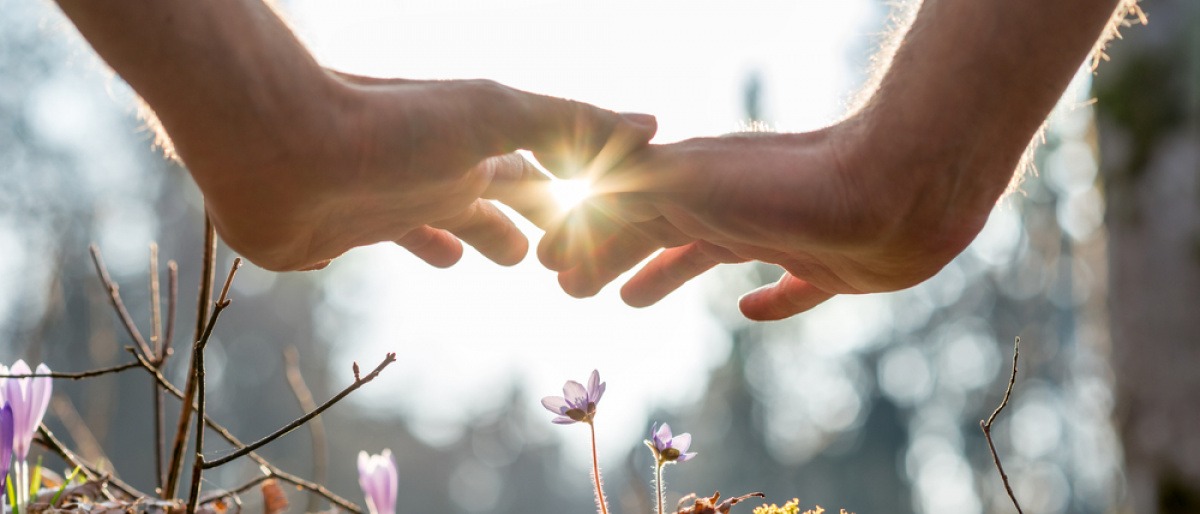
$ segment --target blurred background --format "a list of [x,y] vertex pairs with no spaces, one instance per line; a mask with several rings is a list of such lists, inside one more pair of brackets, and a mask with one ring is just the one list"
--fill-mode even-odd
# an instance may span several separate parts
[[[1127,28],[1095,75],[1085,66],[1052,117],[1034,161],[1037,171],[997,206],[979,240],[931,281],[895,294],[837,298],[807,314],[777,323],[747,323],[736,311],[737,295],[779,277],[779,269],[753,265],[727,266],[696,280],[657,306],[636,310],[622,305],[613,286],[587,301],[568,298],[534,258],[505,270],[471,252],[453,269],[435,270],[392,246],[357,249],[321,272],[274,274],[249,266],[241,271],[209,351],[209,413],[249,441],[302,414],[285,376],[284,351],[295,346],[304,376],[318,403],[352,382],[351,362],[370,369],[390,351],[400,359],[384,375],[323,416],[330,489],[360,502],[354,459],[359,450],[393,449],[399,463],[401,513],[587,512],[592,509],[586,429],[553,426],[537,401],[597,368],[609,386],[597,420],[601,463],[616,512],[651,512],[651,457],[641,444],[654,420],[693,434],[697,460],[668,469],[669,503],[683,494],[764,492],[773,503],[790,499],[858,512],[977,514],[1011,509],[978,426],[1003,396],[1015,336],[1023,338],[1021,372],[1010,408],[995,425],[996,444],[1025,510],[1039,513],[1200,512],[1200,77],[1200,4],[1186,0],[1147,0],[1149,26]],[[603,4],[538,0],[421,2],[291,0],[280,8],[323,65],[354,73],[412,78],[490,78],[519,88],[659,117],[658,143],[725,133],[757,120],[784,132],[814,129],[838,120],[870,73],[872,57],[897,21],[887,4],[877,0],[610,1]],[[136,114],[136,97],[96,57],[50,1],[0,0],[0,290],[0,363],[29,359],[66,372],[126,362],[128,344],[87,257],[87,244],[99,245],[137,323],[149,327],[148,244],[181,268],[178,345],[191,337],[203,233],[202,200],[184,169],[163,159]],[[47,424],[73,447],[142,490],[153,490],[151,386],[145,373],[133,371],[83,382],[59,381]],[[317,472],[308,427],[268,446],[262,453],[286,470],[311,478]],[[235,486],[256,475],[256,466],[244,461],[209,474],[206,490]],[[178,353],[169,366],[173,382],[183,384],[186,360]],[[292,510],[326,508],[295,491]],[[217,269],[226,269],[234,256],[222,249]]]

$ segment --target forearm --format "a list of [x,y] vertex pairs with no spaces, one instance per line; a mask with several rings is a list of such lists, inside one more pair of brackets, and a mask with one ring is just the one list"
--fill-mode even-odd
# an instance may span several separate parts
[[[323,102],[334,98],[333,82],[270,8],[258,0],[58,0],[58,4],[100,55],[152,107],[164,127],[177,142],[187,142],[177,148],[193,172],[230,166],[222,160],[246,155],[229,149],[279,147],[280,138],[291,135],[283,127],[300,132],[306,127],[299,121],[318,117]],[[212,177],[196,176],[201,185]]]
[[[944,209],[982,209],[982,217],[1004,191],[1027,145],[1086,58],[1119,3],[1115,0],[925,0],[873,98],[857,117],[864,121],[863,133],[874,158],[898,164],[905,172],[895,180],[918,184],[945,198],[926,198],[920,203]],[[937,205],[939,199],[950,205]]]

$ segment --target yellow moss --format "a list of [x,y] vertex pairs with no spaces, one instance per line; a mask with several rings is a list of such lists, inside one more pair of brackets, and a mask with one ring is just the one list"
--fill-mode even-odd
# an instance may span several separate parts
[[[801,513],[798,499],[794,499],[786,503],[781,507],[775,504],[765,505],[755,508],[753,514],[823,514],[826,510],[818,506],[811,510],[807,510]],[[839,514],[849,514],[843,508]]]

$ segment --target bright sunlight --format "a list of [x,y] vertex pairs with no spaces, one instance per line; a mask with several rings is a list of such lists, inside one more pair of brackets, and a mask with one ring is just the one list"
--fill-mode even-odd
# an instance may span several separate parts
[[549,192],[552,197],[560,209],[565,212],[574,208],[591,196],[593,192],[590,181],[586,179],[554,179],[549,184]]

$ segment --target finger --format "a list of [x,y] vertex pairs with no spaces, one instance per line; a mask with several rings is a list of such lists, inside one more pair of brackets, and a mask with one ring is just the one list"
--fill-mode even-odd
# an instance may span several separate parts
[[524,235],[509,218],[488,200],[477,200],[460,214],[451,219],[438,222],[433,225],[448,231],[476,249],[484,256],[500,265],[509,266],[519,263],[528,252],[529,244]]
[[484,159],[477,167],[478,172],[490,174],[490,182],[482,197],[499,201],[512,208],[533,223],[544,230],[561,219],[563,213],[557,208],[550,192],[551,178],[522,155],[514,153]]
[[690,280],[719,264],[742,262],[746,260],[728,250],[704,241],[698,241],[688,245],[665,250],[634,275],[621,289],[622,299],[629,305],[635,307],[646,307],[654,304]]
[[651,116],[645,115],[626,116],[580,102],[529,93],[511,88],[489,81],[464,81],[457,84],[455,90],[463,95],[463,104],[476,121],[471,124],[472,136],[481,148],[491,148],[492,156],[523,148],[546,155],[549,160],[541,163],[563,168],[563,172],[574,175],[602,149],[613,135],[618,133],[621,140],[639,140],[643,145],[652,138],[658,127]]
[[[566,145],[556,150],[543,150],[535,152],[538,160],[554,175],[564,178],[576,178],[580,177],[595,180],[617,167],[631,154],[647,145],[657,127],[656,123],[649,125],[642,125],[635,121],[616,124],[607,135],[596,133],[591,141],[581,141]],[[626,115],[628,120],[637,119],[630,115]]]
[[620,221],[605,212],[602,206],[592,202],[586,202],[567,213],[556,222],[550,225],[538,245],[537,254],[540,261],[547,268],[554,271],[564,271],[576,266],[604,242],[621,232],[628,224]]
[[579,298],[594,296],[605,286],[662,247],[632,229],[614,236],[600,245],[592,256],[574,267],[559,274],[559,282],[564,291],[570,295]]
[[740,310],[749,319],[759,321],[780,320],[804,312],[833,297],[835,295],[819,289],[807,282],[788,273],[784,274],[776,283],[762,287],[744,295],[739,301]]
[[435,267],[444,268],[454,265],[461,259],[463,252],[462,244],[454,235],[446,231],[426,226],[422,226],[408,232],[394,242],[422,260]]
[[315,271],[323,269],[327,267],[332,261],[332,259],[325,259],[301,269],[300,271]]
[[584,253],[584,249],[578,249],[575,253],[581,254],[574,266],[559,274],[559,282],[565,292],[576,297],[589,297],[595,295],[604,287],[660,249],[681,246],[695,241],[681,232],[663,218],[658,218],[651,221],[627,225],[622,229],[602,243],[594,247],[590,252]]

